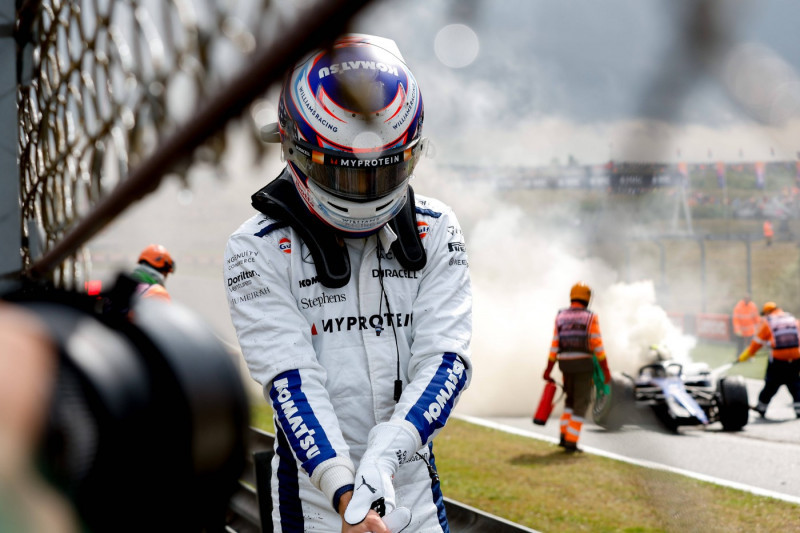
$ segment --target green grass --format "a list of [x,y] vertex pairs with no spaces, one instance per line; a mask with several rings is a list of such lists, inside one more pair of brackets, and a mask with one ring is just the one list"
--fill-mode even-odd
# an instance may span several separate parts
[[640,532],[669,531],[796,531],[800,526],[800,506],[710,484],[675,474],[647,469],[590,454],[566,455],[555,445],[474,425],[458,420],[451,420],[436,440],[435,450],[444,492],[448,497],[540,531],[635,531]]
[[[666,472],[653,470],[589,454],[566,455],[555,445],[472,424],[452,418],[435,441],[435,453],[443,490],[447,497],[539,531],[636,532],[679,532],[692,531],[715,532],[744,531],[755,532],[800,530],[800,506],[727,488]],[[252,425],[273,433],[272,412],[263,400],[253,401]],[[702,351],[712,359],[716,349]]]
[[[728,344],[704,342],[699,342],[695,348],[691,351],[691,356],[694,361],[707,363],[713,369],[714,369],[731,362],[735,359],[736,351],[734,344]],[[756,354],[756,356],[743,363],[736,364],[726,373],[729,375],[740,375],[748,378],[759,379],[763,379],[765,373],[768,355],[768,351],[764,348]]]

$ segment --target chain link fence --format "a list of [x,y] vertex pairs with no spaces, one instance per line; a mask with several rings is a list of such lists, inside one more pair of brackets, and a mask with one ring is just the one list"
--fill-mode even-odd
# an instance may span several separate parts
[[[224,126],[278,79],[295,58],[343,29],[347,20],[366,2],[291,2],[284,0],[75,0],[30,0],[19,7],[17,20],[18,62],[19,157],[23,271],[49,277],[59,286],[78,287],[91,269],[84,245],[88,238],[127,205],[153,190],[166,171],[183,177],[194,162],[218,164],[225,149]],[[124,183],[132,178],[138,170],[139,187]],[[128,195],[110,203],[111,196]],[[95,213],[105,203],[104,214]],[[74,235],[82,224],[86,229]]]

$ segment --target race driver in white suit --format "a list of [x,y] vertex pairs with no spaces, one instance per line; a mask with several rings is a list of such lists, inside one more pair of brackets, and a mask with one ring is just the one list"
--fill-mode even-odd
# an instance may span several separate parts
[[337,40],[330,49],[315,52],[295,66],[283,86],[272,140],[280,141],[287,164],[281,175],[252,196],[252,204],[259,212],[235,231],[228,241],[224,269],[231,317],[252,377],[260,383],[275,413],[276,444],[272,467],[272,516],[275,532],[436,532],[449,531],[433,453],[433,441],[470,381],[471,291],[463,233],[451,208],[437,200],[416,195],[408,183],[427,142],[421,135],[424,108],[417,83],[392,40],[352,33]]

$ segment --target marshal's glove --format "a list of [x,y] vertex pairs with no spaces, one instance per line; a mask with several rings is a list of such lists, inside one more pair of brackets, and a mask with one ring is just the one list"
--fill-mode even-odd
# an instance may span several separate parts
[[542,378],[546,381],[550,381],[552,380],[551,375],[551,373],[554,367],[556,361],[548,359],[548,363]]
[[387,422],[376,425],[369,433],[367,449],[356,472],[353,495],[344,514],[344,521],[353,526],[363,521],[371,509],[376,510],[384,519],[384,523],[395,533],[403,531],[411,521],[411,511],[405,507],[397,508],[394,488],[392,479],[401,464],[409,460],[414,453],[421,447],[419,436],[409,423]]
[[603,373],[604,379],[604,384],[611,384],[612,378],[606,357],[605,359],[600,360],[599,363],[601,367]]
[[744,362],[751,357],[751,354],[748,347],[738,356],[735,362],[735,363]]

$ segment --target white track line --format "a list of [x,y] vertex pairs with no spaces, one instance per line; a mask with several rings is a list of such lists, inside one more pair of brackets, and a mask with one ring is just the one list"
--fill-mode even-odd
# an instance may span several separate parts
[[[800,498],[795,496],[785,494],[744,484],[726,480],[654,462],[634,459],[596,448],[583,446],[580,448],[586,452],[635,465],[647,468],[679,474],[699,480],[731,488],[796,504],[800,504]],[[553,437],[545,436],[489,421],[476,417],[454,414],[453,417],[467,422],[508,433],[549,442],[555,445],[558,441]]]

